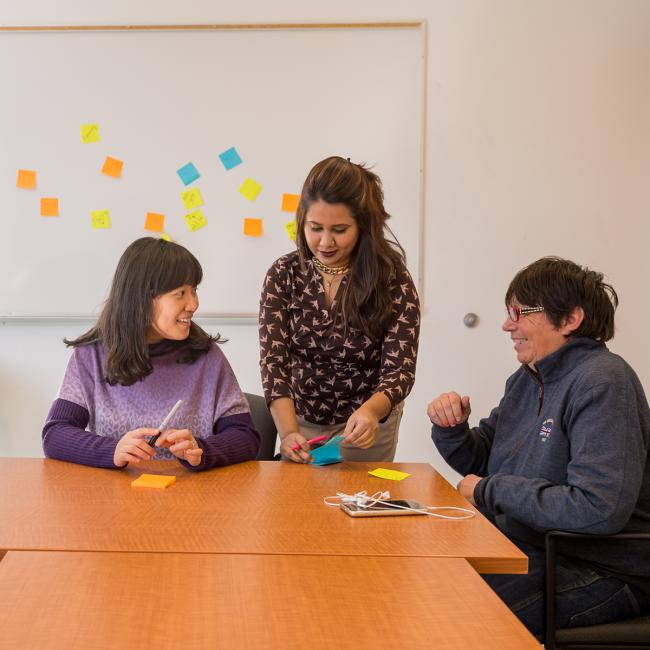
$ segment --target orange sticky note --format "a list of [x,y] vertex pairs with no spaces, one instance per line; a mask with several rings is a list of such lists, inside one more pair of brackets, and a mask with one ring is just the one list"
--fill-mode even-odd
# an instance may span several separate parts
[[243,221],[243,229],[244,235],[252,237],[261,237],[263,234],[263,223],[262,219],[250,218],[245,218]]
[[164,214],[152,213],[148,212],[146,216],[144,227],[147,230],[158,232],[164,232]]
[[139,487],[163,489],[173,484],[176,480],[176,476],[170,475],[161,475],[143,474],[139,477],[130,483],[132,487]]
[[59,205],[58,198],[41,198],[40,203],[40,216],[59,216]]
[[36,186],[36,171],[30,170],[19,169],[18,172],[16,187],[23,189],[34,189]]
[[105,160],[104,164],[102,168],[102,173],[118,179],[121,176],[123,164],[123,161],[107,156]]
[[288,212],[294,212],[295,213],[299,205],[300,196],[295,194],[290,194],[284,193],[282,196],[282,203],[281,210]]

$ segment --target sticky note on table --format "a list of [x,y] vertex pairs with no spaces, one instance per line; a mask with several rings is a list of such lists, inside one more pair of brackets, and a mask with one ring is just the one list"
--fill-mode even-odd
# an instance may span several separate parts
[[36,171],[30,170],[19,169],[18,172],[16,186],[21,189],[34,189],[36,186]]
[[232,147],[218,155],[225,169],[229,170],[242,163],[242,160],[235,148],[236,147]]
[[400,481],[410,476],[410,474],[400,471],[382,468],[378,468],[368,472],[368,474],[376,477],[391,480]]
[[111,177],[118,178],[121,176],[123,164],[123,161],[107,156],[105,160],[104,164],[102,168],[102,173]]
[[201,210],[199,208],[193,212],[188,214],[184,216],[188,229],[193,232],[207,225],[207,222]]
[[190,162],[176,171],[178,175],[184,184],[186,186],[190,184],[199,178],[200,174],[194,164]]
[[181,193],[181,197],[184,203],[187,210],[191,210],[199,207],[204,204],[200,190],[197,188],[192,188]]
[[247,178],[242,184],[239,188],[239,193],[245,198],[250,201],[254,201],[262,190],[262,186],[251,178]]
[[110,217],[109,210],[97,210],[91,212],[91,222],[93,229],[106,229],[111,228],[111,222]]
[[41,198],[40,203],[40,212],[41,216],[59,216],[59,203],[58,198]]
[[243,231],[244,235],[251,237],[261,237],[263,234],[263,223],[262,219],[254,218],[245,218],[243,221]]
[[300,199],[300,195],[283,193],[282,198],[281,211],[291,212],[295,213],[299,205]]
[[297,231],[297,223],[294,221],[290,221],[292,222],[285,223],[284,226],[286,232],[290,240],[296,241]]
[[163,214],[147,212],[144,227],[147,230],[157,232],[164,232],[164,220],[165,218]]
[[161,475],[143,474],[131,483],[131,487],[138,487],[164,489],[176,482],[176,476],[170,475]]
[[99,133],[99,124],[82,124],[80,128],[81,134],[81,139],[83,143],[95,143],[100,141]]

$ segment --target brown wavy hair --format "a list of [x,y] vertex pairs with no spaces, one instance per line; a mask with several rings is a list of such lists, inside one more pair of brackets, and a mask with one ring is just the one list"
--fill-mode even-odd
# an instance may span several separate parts
[[359,238],[351,257],[351,268],[348,281],[344,286],[335,318],[360,330],[373,339],[378,340],[384,335],[392,310],[392,301],[389,292],[390,280],[400,266],[405,266],[405,252],[386,223],[390,216],[383,207],[384,196],[380,179],[363,163],[357,164],[338,156],[332,156],[321,161],[312,168],[304,183],[296,215],[297,225],[297,245],[302,268],[312,256],[304,232],[306,215],[313,203],[321,201],[331,204],[343,204],[349,209],[358,226]]
[[[112,282],[111,289],[97,322],[90,330],[73,340],[63,339],[67,346],[76,347],[101,341],[105,349],[104,379],[111,385],[119,384],[127,386],[143,379],[153,371],[146,336],[152,321],[154,298],[186,284],[195,287],[201,283],[203,272],[198,261],[190,251],[176,243],[152,237],[143,237],[130,244],[120,258]],[[219,334],[215,337],[207,333],[195,323],[191,322],[189,335],[186,340],[169,342],[182,350],[177,362],[191,364],[201,355],[207,353],[213,344],[222,340]]]
[[618,297],[613,287],[604,281],[604,274],[559,257],[543,257],[519,271],[509,285],[505,298],[506,307],[515,299],[523,305],[543,307],[546,315],[555,328],[559,328],[575,307],[581,307],[584,312],[584,318],[581,324],[569,337],[587,337],[597,341],[605,342],[613,338],[615,329],[614,319],[615,311],[618,305]]

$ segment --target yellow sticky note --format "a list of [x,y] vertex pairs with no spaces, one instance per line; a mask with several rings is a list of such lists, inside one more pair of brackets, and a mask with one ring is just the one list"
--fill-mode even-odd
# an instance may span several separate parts
[[59,216],[59,205],[58,198],[41,198],[40,203],[40,212],[41,216]]
[[121,176],[123,164],[123,161],[107,156],[105,160],[104,164],[102,168],[102,173],[118,179]]
[[171,237],[166,233],[162,233],[160,236],[160,239],[162,239],[166,241],[171,242],[173,241]]
[[284,193],[282,197],[282,203],[281,210],[288,212],[294,212],[295,213],[299,205],[300,195]]
[[34,189],[36,186],[36,171],[30,170],[19,169],[18,172],[16,187],[23,189]]
[[261,191],[262,190],[262,186],[251,178],[247,178],[239,188],[239,193],[251,202],[254,201]]
[[181,197],[184,203],[187,210],[191,210],[198,207],[204,205],[201,193],[197,187],[181,192]]
[[252,218],[245,218],[243,221],[243,229],[244,235],[252,237],[261,237],[263,234],[263,223],[262,219]]
[[292,241],[296,241],[297,231],[297,224],[295,221],[293,221],[286,223],[283,225],[288,236]]
[[376,477],[396,481],[400,481],[411,475],[404,472],[382,468],[378,468],[368,472],[368,474]]
[[163,489],[173,484],[176,480],[176,476],[170,475],[161,475],[143,474],[139,477],[130,483],[132,487],[139,487]]
[[91,221],[93,229],[106,229],[111,228],[111,222],[109,212],[108,210],[97,210],[91,212]]
[[81,132],[81,139],[83,143],[92,143],[99,142],[99,124],[82,124],[80,128]]
[[207,222],[201,210],[198,209],[193,212],[186,214],[184,218],[187,224],[188,229],[193,232],[207,225]]
[[164,232],[164,218],[165,218],[163,214],[153,213],[148,212],[146,215],[144,227],[147,230],[158,232]]

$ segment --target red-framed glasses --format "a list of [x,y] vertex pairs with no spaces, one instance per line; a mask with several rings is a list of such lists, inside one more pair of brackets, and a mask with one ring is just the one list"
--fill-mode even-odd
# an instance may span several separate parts
[[541,312],[545,311],[544,307],[539,306],[531,307],[524,307],[506,306],[506,312],[509,317],[513,322],[517,322],[521,316],[524,316],[533,313]]

